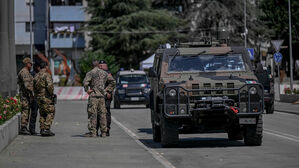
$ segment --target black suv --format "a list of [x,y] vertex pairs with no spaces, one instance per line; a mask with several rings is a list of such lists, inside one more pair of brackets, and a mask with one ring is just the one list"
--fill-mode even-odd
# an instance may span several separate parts
[[149,105],[149,102],[150,84],[145,72],[144,71],[136,70],[131,70],[129,71],[122,71],[118,72],[116,79],[117,85],[116,83],[116,88],[114,96],[114,108],[119,109],[121,104],[145,104],[148,109]]

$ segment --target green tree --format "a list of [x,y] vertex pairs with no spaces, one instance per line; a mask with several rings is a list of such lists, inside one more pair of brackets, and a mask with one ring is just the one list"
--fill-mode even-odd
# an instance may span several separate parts
[[105,61],[108,65],[108,67],[111,73],[114,74],[119,70],[119,66],[116,62],[115,57],[110,55],[106,55],[100,50],[96,51],[93,52],[91,51],[86,52],[84,56],[79,60],[80,70],[80,74],[79,74],[81,81],[83,80],[86,75],[86,73],[93,69],[92,62],[94,60],[105,60]]
[[[268,30],[272,30],[270,35],[271,39],[283,39],[284,41],[283,45],[285,45],[289,46],[289,27],[288,4],[288,0],[261,0],[260,6],[261,10],[262,8],[263,14],[261,18],[264,21],[268,28]],[[293,57],[294,61],[299,59],[299,55],[296,53],[299,53],[299,37],[298,33],[299,27],[299,1],[297,0],[291,0],[292,26],[292,39],[293,53]],[[282,67],[284,68],[288,68],[286,62],[289,62],[289,49],[290,48],[286,49],[281,50],[281,51],[284,56],[282,62]]]
[[[269,28],[273,30],[271,33],[271,37],[275,39],[285,39],[285,41],[288,41],[289,33],[289,29],[288,4],[288,0],[262,0],[260,4],[260,5],[261,10],[262,8],[263,14],[261,18]],[[299,27],[299,1],[297,0],[291,0],[292,23],[293,31],[292,33],[293,37],[294,43],[298,43],[299,40],[297,31]]]
[[[176,13],[181,12],[180,15],[187,21],[189,29],[189,37],[200,37],[208,35],[215,39],[222,39],[226,37],[228,38],[232,44],[243,44],[244,38],[245,37],[240,34],[244,33],[244,0],[211,0],[207,1],[203,0],[198,1],[182,0],[178,1],[172,0],[154,0],[153,3],[156,8],[165,8],[171,10],[176,10]],[[268,36],[265,26],[259,19],[260,11],[257,6],[257,2],[253,3],[247,0],[247,17],[248,41],[252,46],[256,46],[257,40],[265,40]],[[183,11],[179,11],[180,8]]]
[[151,0],[128,0],[124,1],[120,0],[88,0],[88,6],[87,10],[91,15],[91,19],[88,24],[88,28],[91,33],[92,40],[90,44],[94,50],[102,49],[103,51],[109,55],[113,55],[121,66],[127,68],[136,68],[139,66],[139,62],[149,56],[158,48],[160,44],[168,42],[176,37],[177,33],[176,32],[181,21],[165,10],[154,10],[151,6]]

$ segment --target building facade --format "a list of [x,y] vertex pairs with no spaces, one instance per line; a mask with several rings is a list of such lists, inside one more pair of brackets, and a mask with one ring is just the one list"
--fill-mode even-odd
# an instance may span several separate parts
[[[62,84],[70,83],[73,79],[77,72],[78,60],[82,56],[84,51],[88,46],[88,38],[84,32],[83,34],[81,29],[84,23],[88,20],[88,16],[84,10],[87,5],[86,0],[32,0],[32,20],[33,30],[32,37],[34,61],[38,62],[45,59],[50,63],[50,67],[53,77],[55,83],[60,83],[60,80],[68,80]],[[21,60],[25,57],[30,57],[30,14],[29,12],[30,0],[15,0],[15,5],[16,13],[15,11],[16,48],[16,52],[18,63],[18,69],[19,71],[22,65]]]

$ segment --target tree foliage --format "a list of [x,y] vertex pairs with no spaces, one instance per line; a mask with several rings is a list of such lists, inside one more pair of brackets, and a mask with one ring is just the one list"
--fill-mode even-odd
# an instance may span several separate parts
[[[285,41],[288,41],[289,31],[289,27],[288,4],[288,0],[262,0],[260,6],[260,7],[263,11],[263,16],[262,14],[261,18],[265,23],[268,27],[268,28],[273,30],[271,33],[271,37],[274,39],[285,39]],[[299,41],[298,35],[297,31],[299,27],[299,1],[293,0],[291,0],[292,23],[293,30],[292,32],[294,43],[298,43]]]
[[151,8],[151,0],[128,0],[124,1],[120,0],[89,0],[87,10],[91,15],[91,19],[88,24],[88,28],[91,33],[92,40],[91,45],[94,50],[102,49],[107,54],[114,56],[121,66],[127,68],[136,68],[139,66],[139,62],[151,55],[160,44],[168,42],[170,38],[174,38],[177,34],[175,31],[180,24],[180,20],[177,18],[171,15],[165,10],[155,10]]
[[[183,0],[182,1],[168,0],[164,1],[160,0],[154,0],[155,7],[163,6],[164,8],[171,9],[178,9],[180,5],[183,10],[181,15],[184,19],[188,21],[189,33],[189,37],[200,37],[204,34],[211,33],[213,38],[216,39],[222,38],[220,33],[226,32],[227,36],[232,44],[242,44],[244,40],[244,36],[241,35],[244,33],[244,0],[208,0],[210,1],[202,0],[197,1]],[[247,23],[248,35],[249,43],[254,46],[255,44],[255,39],[263,40],[267,39],[268,35],[267,31],[264,25],[259,18],[260,12],[257,6],[257,3],[253,3],[247,0],[247,6],[246,4],[247,13]]]
[[111,73],[114,74],[119,70],[119,66],[116,61],[114,56],[104,54],[101,50],[97,50],[99,51],[93,51],[95,52],[90,51],[86,52],[84,56],[79,60],[80,68],[80,78],[82,81],[85,77],[86,73],[93,69],[92,62],[94,60],[105,60],[105,61],[108,65],[108,67]]

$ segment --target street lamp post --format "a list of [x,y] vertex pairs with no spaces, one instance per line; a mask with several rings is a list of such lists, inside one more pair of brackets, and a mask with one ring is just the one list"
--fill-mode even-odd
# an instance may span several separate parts
[[291,19],[291,4],[290,0],[288,0],[288,9],[289,13],[288,11],[289,17],[289,42],[290,58],[290,87],[292,93],[293,90],[293,63],[292,48],[292,34]]
[[247,14],[246,7],[246,0],[244,0],[244,45],[246,49],[247,47],[247,28],[246,21],[247,23],[246,18],[246,12]]

